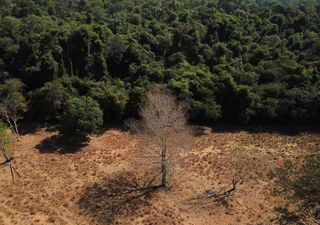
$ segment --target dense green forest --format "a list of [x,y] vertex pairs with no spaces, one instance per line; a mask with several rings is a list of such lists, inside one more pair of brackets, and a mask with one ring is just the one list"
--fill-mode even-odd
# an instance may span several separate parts
[[[259,123],[301,125],[320,123],[320,1],[314,0],[268,0],[219,0],[45,0],[0,0],[0,95],[5,95],[9,86],[25,98],[28,110],[23,110],[25,120],[44,122],[48,121],[53,122],[62,117],[67,121],[66,110],[77,111],[80,104],[84,112],[86,106],[93,106],[105,123],[119,122],[126,118],[137,115],[138,106],[143,100],[148,90],[157,87],[164,87],[172,90],[188,112],[190,122],[208,124],[215,122],[246,124]],[[81,98],[87,103],[82,105]]]

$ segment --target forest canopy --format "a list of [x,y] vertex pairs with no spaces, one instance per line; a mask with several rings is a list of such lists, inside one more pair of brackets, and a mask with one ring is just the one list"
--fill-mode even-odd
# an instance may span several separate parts
[[320,2],[316,0],[245,0],[75,0],[0,0],[0,84],[16,78],[22,82],[22,93],[29,106],[24,118],[33,121],[58,121],[59,115],[65,115],[66,104],[76,98],[86,97],[95,102],[95,106],[101,109],[105,123],[121,121],[126,118],[137,115],[139,104],[144,100],[148,90],[161,87],[171,89],[188,112],[190,122],[208,124],[215,122],[240,123],[314,124],[320,121]]

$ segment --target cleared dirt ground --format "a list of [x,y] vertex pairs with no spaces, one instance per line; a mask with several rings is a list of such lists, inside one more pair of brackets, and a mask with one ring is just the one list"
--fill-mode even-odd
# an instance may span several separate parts
[[[278,224],[274,208],[283,205],[282,199],[272,195],[273,180],[266,175],[270,170],[279,165],[286,159],[299,160],[304,154],[319,147],[320,135],[316,133],[293,131],[288,132],[252,131],[224,131],[217,129],[208,134],[195,136],[189,150],[182,154],[180,167],[175,169],[177,174],[172,181],[175,186],[169,191],[158,191],[137,200],[128,199],[124,196],[117,196],[126,185],[145,182],[147,171],[141,170],[133,170],[128,162],[141,148],[142,143],[137,140],[134,135],[116,128],[109,129],[101,135],[92,137],[87,145],[81,146],[65,143],[59,139],[55,132],[48,129],[43,128],[23,134],[17,146],[17,169],[23,176],[17,179],[16,183],[12,183],[8,167],[0,167],[0,225],[54,224],[63,225],[100,224],[161,224],[165,225],[178,224],[192,224],[196,225],[209,224],[221,225],[246,224]],[[217,190],[231,182],[232,172],[238,165],[246,165],[243,182],[237,186],[237,191],[227,202],[220,204],[192,205],[188,200],[207,190]],[[114,205],[125,205],[116,209]]]

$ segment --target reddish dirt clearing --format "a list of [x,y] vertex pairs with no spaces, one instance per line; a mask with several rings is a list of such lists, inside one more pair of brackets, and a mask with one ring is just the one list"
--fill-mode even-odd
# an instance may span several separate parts
[[[248,132],[213,132],[209,134],[194,137],[190,149],[182,154],[181,162],[179,168],[175,168],[177,175],[173,181],[175,185],[170,191],[158,191],[149,198],[137,203],[135,208],[121,210],[117,212],[109,210],[114,202],[105,194],[110,183],[125,177],[128,171],[135,174],[128,177],[138,176],[138,182],[144,177],[143,170],[134,171],[128,162],[141,145],[132,134],[116,129],[110,129],[101,135],[91,138],[87,146],[63,146],[64,152],[60,152],[57,146],[50,142],[50,136],[54,140],[55,133],[42,128],[34,132],[25,134],[21,138],[18,144],[17,155],[17,169],[23,176],[17,179],[16,183],[12,183],[9,168],[5,167],[0,168],[0,224],[7,225],[51,224],[66,225],[99,224],[191,224],[197,225],[208,224],[222,225],[245,224],[277,224],[274,208],[282,204],[282,200],[272,195],[273,181],[267,176],[267,172],[287,159],[299,160],[306,153],[317,148],[320,142],[320,135],[306,132],[290,135],[267,132],[252,133]],[[234,195],[226,203],[219,205],[196,206],[188,204],[187,200],[207,189],[214,188],[218,189],[230,183],[232,169],[243,159],[249,167],[248,172]],[[74,152],[69,152],[77,147],[81,148]]]

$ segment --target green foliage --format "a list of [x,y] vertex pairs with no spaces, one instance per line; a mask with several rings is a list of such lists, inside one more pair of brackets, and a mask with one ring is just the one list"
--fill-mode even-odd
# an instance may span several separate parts
[[[55,120],[56,116],[64,108],[63,104],[69,97],[80,96],[90,96],[98,101],[104,112],[106,122],[120,121],[127,116],[137,114],[137,107],[149,88],[155,86],[162,86],[172,88],[188,110],[192,122],[210,123],[219,120],[233,123],[272,122],[277,123],[310,124],[320,121],[319,91],[315,91],[315,84],[320,84],[320,5],[318,1],[275,1],[265,0],[259,1],[191,0],[175,1],[133,0],[110,1],[100,0],[53,0],[49,1],[31,0],[2,0],[0,12],[0,83],[17,78],[23,82],[28,93],[25,100],[30,101],[30,118],[44,120]],[[44,109],[53,104],[52,110]]]
[[60,122],[61,132],[66,135],[72,138],[84,138],[88,135],[97,132],[99,128],[103,123],[103,113],[100,108],[98,103],[90,97],[75,97],[70,99],[66,102],[64,110],[60,118]]
[[73,92],[64,87],[62,83],[58,81],[47,82],[42,88],[36,90],[30,94],[31,104],[30,102],[30,107],[32,110],[30,114],[34,120],[53,121],[57,119],[59,114],[62,112],[65,102],[71,97]]
[[10,140],[8,136],[6,130],[7,132],[7,128],[4,123],[0,121],[0,148],[1,150],[5,148],[6,145],[10,143]]
[[189,113],[191,121],[201,123],[211,123],[221,116],[220,112],[221,114],[220,107],[217,103],[215,98],[216,84],[216,77],[208,70],[204,67],[193,67],[186,65],[177,68],[171,69],[168,72],[171,78],[168,87],[172,89],[176,92],[179,101],[181,101],[186,108]]
[[26,101],[22,92],[23,84],[20,80],[16,79],[9,79],[4,82],[4,84],[0,85],[0,115],[4,118],[9,122],[8,120],[13,120],[10,122],[16,122],[19,118],[20,120],[21,115],[27,111],[27,105]]
[[110,82],[100,82],[92,83],[88,95],[99,102],[104,114],[104,122],[119,122],[123,115],[125,111],[126,106],[129,99],[129,97],[125,89],[122,81],[118,81],[120,82],[115,82],[115,84],[111,84]]

